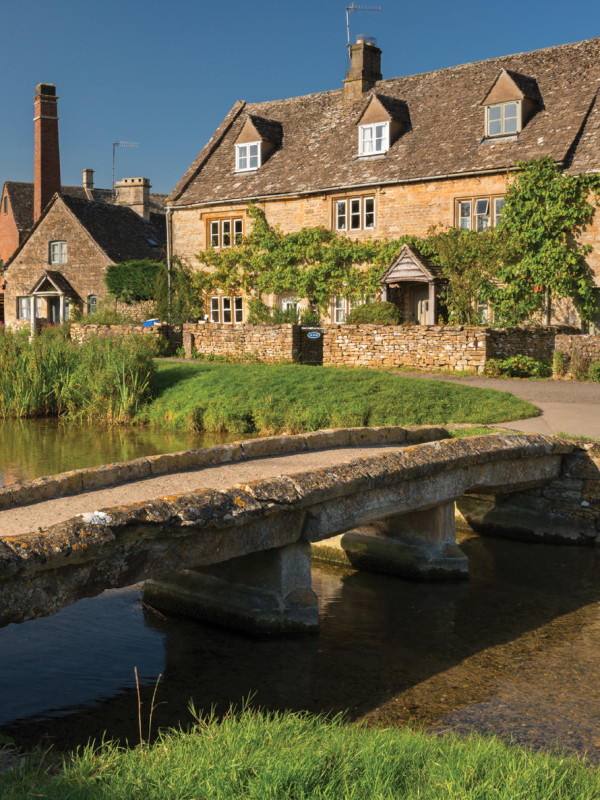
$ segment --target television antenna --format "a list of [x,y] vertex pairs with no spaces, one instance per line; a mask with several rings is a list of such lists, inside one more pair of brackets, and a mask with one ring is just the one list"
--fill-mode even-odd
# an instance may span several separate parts
[[380,13],[382,8],[378,6],[376,7],[356,5],[354,1],[348,6],[346,6],[346,16],[347,38],[348,57],[350,57],[351,50],[350,29],[350,14],[357,12],[374,13]]
[[117,141],[112,143],[112,189],[113,197],[115,194],[115,155],[117,147],[133,147],[137,148],[140,143],[136,142]]

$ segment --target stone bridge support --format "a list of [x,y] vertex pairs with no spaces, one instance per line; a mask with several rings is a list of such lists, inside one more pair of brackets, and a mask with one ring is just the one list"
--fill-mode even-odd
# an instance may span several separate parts
[[468,560],[456,544],[456,534],[454,502],[447,502],[428,509],[393,516],[377,522],[359,527],[341,535],[312,545],[314,558],[367,570],[397,575],[414,579],[468,578]]
[[178,572],[161,581],[148,581],[144,588],[144,601],[157,608],[190,617],[253,632],[306,632],[318,629],[318,600],[311,587],[311,560],[310,545],[302,540],[289,545],[243,556],[210,566]]

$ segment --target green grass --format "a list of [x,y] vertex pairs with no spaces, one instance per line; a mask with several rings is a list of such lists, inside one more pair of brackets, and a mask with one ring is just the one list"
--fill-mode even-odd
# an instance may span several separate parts
[[452,734],[437,737],[409,729],[378,729],[346,724],[339,718],[329,721],[305,714],[268,714],[247,710],[240,715],[230,714],[220,722],[213,718],[201,720],[189,734],[177,730],[161,734],[153,744],[126,750],[108,742],[97,748],[90,745],[58,762],[56,756],[36,754],[19,767],[0,776],[0,796],[5,800],[22,800],[40,796],[48,800],[229,800],[332,800],[589,800],[600,797],[600,778],[597,769],[563,756],[530,752],[477,734],[462,740]]
[[298,432],[330,427],[464,423],[490,423],[534,416],[540,413],[535,406],[508,393],[361,369],[324,368],[295,365],[237,365],[209,363],[191,364],[163,363],[158,366],[152,387],[155,399],[138,414],[137,421],[163,427],[235,433],[269,433]]

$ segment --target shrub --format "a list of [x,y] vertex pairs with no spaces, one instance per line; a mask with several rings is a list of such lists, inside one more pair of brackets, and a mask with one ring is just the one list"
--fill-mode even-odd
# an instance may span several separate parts
[[165,269],[165,264],[147,259],[141,259],[108,266],[105,275],[105,283],[109,292],[117,299],[123,302],[130,303],[153,299],[155,295],[154,288],[159,272]]
[[568,366],[569,360],[565,353],[559,350],[556,350],[553,355],[553,373],[558,376],[562,377],[566,374]]
[[[248,305],[249,309],[248,319],[248,323],[253,324],[281,325],[284,324],[299,324],[302,318],[302,324],[311,325],[318,323],[304,321],[305,318],[314,319],[315,312],[310,313],[313,309],[308,309],[300,315],[298,309],[293,307],[283,310],[269,307],[260,298],[250,298]],[[318,321],[318,313],[316,317]]]
[[377,301],[364,304],[357,307],[351,311],[346,320],[347,324],[399,325],[403,320],[403,315],[399,308],[393,303]]
[[545,358],[535,359],[525,355],[518,355],[500,359],[489,359],[485,368],[485,374],[492,377],[546,378],[552,376],[552,365],[549,359]]
[[588,376],[588,371],[590,368],[590,358],[576,349],[574,349],[571,356],[570,365],[570,374],[577,380],[585,380]]
[[600,358],[591,365],[588,371],[588,380],[596,382],[600,382]]

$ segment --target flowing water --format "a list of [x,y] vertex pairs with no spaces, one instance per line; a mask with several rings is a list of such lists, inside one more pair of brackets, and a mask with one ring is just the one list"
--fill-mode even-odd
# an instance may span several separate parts
[[[387,725],[417,724],[431,730],[493,733],[531,747],[549,750],[556,747],[600,761],[600,553],[591,548],[512,542],[463,534],[460,543],[470,560],[471,580],[457,583],[423,583],[315,565],[312,583],[320,599],[320,633],[298,637],[252,637],[159,613],[143,605],[139,586],[116,590],[80,602],[51,617],[0,629],[0,731],[13,736],[19,744],[30,745],[46,738],[61,747],[77,745],[103,733],[135,743],[138,738],[138,714],[134,670],[137,666],[141,687],[143,728],[147,736],[152,695],[157,690],[152,727],[191,723],[190,698],[198,709],[223,709],[252,695],[252,703],[265,707],[347,712],[349,718]],[[125,458],[140,454],[132,442]],[[178,441],[172,449],[193,445]],[[114,434],[107,432],[102,449]]]

